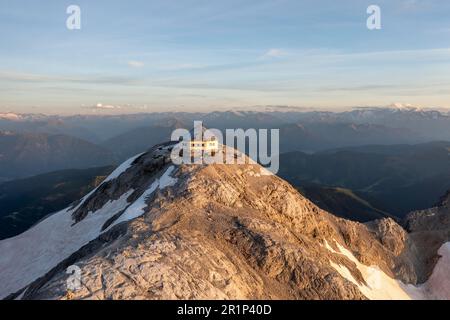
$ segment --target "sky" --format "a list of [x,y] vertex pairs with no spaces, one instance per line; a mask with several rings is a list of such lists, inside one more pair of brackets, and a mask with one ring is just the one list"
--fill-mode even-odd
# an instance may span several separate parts
[[[397,102],[426,107],[450,108],[450,1],[444,0],[226,0],[132,0],[126,1],[106,0],[48,0],[44,1],[0,0],[0,112],[64,114],[91,113],[128,113],[158,111],[202,111],[275,105],[320,108],[334,110],[356,106],[382,106]],[[381,30],[369,30],[366,25],[368,5],[377,4],[381,10]],[[69,30],[66,26],[68,5],[78,5],[81,10],[81,30]]]

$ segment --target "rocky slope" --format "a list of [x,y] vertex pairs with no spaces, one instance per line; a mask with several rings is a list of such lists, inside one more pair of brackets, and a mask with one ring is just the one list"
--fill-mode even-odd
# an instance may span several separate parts
[[[421,255],[420,238],[411,237],[402,227],[390,219],[379,220],[366,225],[338,218],[320,209],[297,192],[292,186],[236,152],[236,157],[245,160],[246,164],[173,165],[169,157],[172,146],[166,143],[130,159],[113,172],[99,187],[73,206],[51,216],[23,234],[0,242],[0,298],[18,299],[371,299],[450,298],[445,290],[437,290],[425,281],[435,265],[447,260],[435,259],[433,265]],[[82,285],[78,290],[67,290],[67,267],[75,265],[81,269]],[[449,239],[441,238],[441,245]],[[443,283],[450,288],[447,278]],[[438,257],[437,246],[433,256]]]
[[[435,264],[439,257],[436,253],[442,245],[442,243],[449,241],[450,237],[450,192],[448,192],[435,207],[429,209],[412,212],[406,217],[403,223],[410,234],[410,237],[414,240],[417,245],[417,247],[426,264],[426,269],[421,280],[425,280],[431,273]],[[450,276],[450,269],[448,274]]]

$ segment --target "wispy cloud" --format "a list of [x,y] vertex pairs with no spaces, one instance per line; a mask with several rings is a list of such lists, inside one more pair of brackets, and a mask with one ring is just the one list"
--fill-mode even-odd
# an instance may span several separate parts
[[401,5],[403,9],[412,10],[410,9],[415,9],[417,8],[419,4],[417,0],[406,0],[402,1]]
[[132,77],[117,75],[99,75],[95,74],[89,75],[90,74],[78,75],[77,74],[71,75],[59,75],[49,74],[27,73],[12,71],[0,71],[0,81],[12,82],[35,83],[59,83],[57,84],[66,83],[92,84],[131,85],[135,85],[141,83],[140,79]]
[[283,57],[288,55],[287,51],[284,51],[286,50],[275,48],[271,48],[273,49],[270,49],[266,52],[264,53],[263,58],[278,58]]
[[187,70],[204,68],[206,66],[204,65],[189,63],[177,63],[179,64],[164,65],[159,68],[161,70],[166,71],[170,71]]
[[145,63],[141,61],[131,60],[127,62],[128,66],[134,68],[141,68],[145,66]]
[[95,110],[114,110],[123,108],[121,106],[108,104],[97,103],[96,105],[87,107],[88,109]]

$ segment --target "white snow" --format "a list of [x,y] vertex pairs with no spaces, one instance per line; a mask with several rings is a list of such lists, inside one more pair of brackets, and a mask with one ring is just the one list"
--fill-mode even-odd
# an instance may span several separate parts
[[356,264],[357,268],[361,273],[367,285],[360,283],[356,280],[348,269],[344,266],[330,262],[332,267],[345,278],[357,286],[363,295],[372,300],[407,300],[412,298],[405,290],[400,283],[401,282],[387,276],[383,271],[376,266],[366,266],[358,261],[351,252],[336,242],[336,244],[339,250],[338,252],[334,250],[326,243],[326,247],[331,251],[337,254],[341,254],[347,257],[348,259]]
[[149,196],[158,188],[163,189],[169,186],[174,186],[178,179],[170,177],[170,174],[174,171],[174,166],[170,166],[163,174],[160,179],[156,179],[150,186],[133,204],[129,206],[123,214],[106,229],[106,231],[116,225],[125,221],[132,220],[144,214],[147,206],[146,201]]
[[[70,210],[71,212],[75,212],[79,207],[81,207],[88,198],[97,191],[100,186],[107,182],[115,179],[128,169],[129,169],[132,163],[139,157],[145,153],[141,153],[129,159],[124,162],[118,167],[107,177],[102,182],[102,183],[95,188],[82,198],[76,207]],[[69,211],[69,208],[64,209]]]
[[[178,180],[170,176],[175,166],[170,166],[159,179],[156,179],[137,201],[130,205],[126,199],[135,191],[132,189],[122,195],[119,199],[107,202],[102,208],[94,212],[89,212],[83,220],[75,224],[72,218],[72,213],[76,211],[96,189],[83,198],[75,208],[67,208],[52,215],[18,236],[0,241],[0,300],[12,293],[16,292],[38,278],[44,275],[59,263],[101,234],[101,229],[106,221],[121,211],[126,210],[107,230],[121,222],[131,220],[145,213],[146,199],[158,188],[163,189],[168,186],[173,186]],[[114,179],[127,169],[138,155],[125,162],[108,177],[106,181]]]
[[450,299],[450,242],[446,243],[440,248],[438,253],[442,256],[435,267],[432,275],[427,282],[421,285],[417,286],[406,284],[390,277],[386,274],[377,266],[366,266],[358,261],[351,252],[335,241],[339,251],[336,251],[325,241],[325,247],[334,253],[343,255],[356,264],[357,268],[361,273],[367,285],[358,282],[346,267],[330,261],[330,265],[342,276],[357,286],[361,292],[369,299],[374,300],[399,300],[422,299]]
[[71,215],[76,209],[65,209],[52,215],[25,232],[15,237],[0,241],[0,299],[19,290],[36,279],[44,275],[59,263],[86,244],[99,236],[103,225],[108,219],[128,206],[127,199],[134,190],[130,190],[118,199],[107,203],[100,209],[93,213],[89,213],[86,217],[75,225]]
[[422,287],[426,294],[432,299],[450,299],[450,242],[443,244],[438,251],[438,253],[441,257],[437,263],[434,269],[432,274],[425,284]]
[[231,113],[237,116],[242,117],[246,115],[241,111],[237,111],[233,110],[229,112],[231,112]]
[[[175,166],[170,166],[159,179],[156,179],[137,201],[130,205],[126,199],[135,191],[131,189],[118,199],[107,202],[102,208],[94,212],[89,212],[83,220],[75,224],[71,215],[96,191],[98,187],[85,196],[75,208],[67,208],[50,216],[18,236],[0,241],[0,299],[19,290],[38,278],[44,275],[59,263],[101,234],[101,229],[106,221],[121,211],[126,210],[108,229],[121,222],[131,220],[143,214],[146,206],[145,200],[158,188],[163,189],[168,186],[173,186],[178,180],[170,176]],[[128,169],[136,158],[143,154],[139,154],[126,161],[107,177],[104,182],[115,179]]]
[[14,300],[21,300],[25,294],[27,292],[28,288],[25,288],[22,292],[22,293],[17,296]]
[[409,103],[405,103],[395,102],[397,103],[392,103],[392,104],[388,106],[388,108],[399,109],[413,109],[415,108],[414,105],[413,105]]
[[[72,212],[76,211],[79,207],[81,207],[88,198],[97,191],[100,186],[107,182],[115,179],[118,177],[128,169],[129,169],[132,163],[139,157],[145,153],[141,153],[129,159],[124,162],[118,167],[107,177],[105,179],[100,185],[95,188],[82,198],[77,206],[73,209],[70,211]],[[65,210],[69,210],[68,208]]]
[[137,218],[145,213],[144,209],[147,207],[146,200],[158,187],[158,181],[154,181],[148,189],[131,205],[127,208],[125,212],[108,227],[105,231],[107,231],[116,225],[122,222],[131,220]]
[[170,177],[170,175],[173,171],[174,170],[174,166],[170,166],[161,177],[159,180],[159,188],[162,189],[167,188],[165,187],[176,185],[174,184],[178,181],[176,180],[178,179]]
[[104,183],[112,180],[117,178],[118,177],[128,169],[129,169],[133,162],[139,157],[145,153],[141,153],[129,159],[123,163],[112,172],[103,182]]

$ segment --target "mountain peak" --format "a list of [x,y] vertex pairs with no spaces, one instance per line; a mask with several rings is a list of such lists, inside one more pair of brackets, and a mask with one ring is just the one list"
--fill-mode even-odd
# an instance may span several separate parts
[[397,102],[389,105],[388,108],[398,109],[402,110],[403,109],[412,110],[419,109],[413,105],[409,103],[403,103]]
[[[406,298],[425,293],[413,286],[407,288],[402,283],[417,283],[420,262],[409,249],[412,245],[406,233],[393,221],[382,220],[367,226],[335,217],[319,208],[300,194],[288,183],[273,174],[262,174],[266,170],[236,150],[231,150],[244,160],[242,164],[189,164],[175,165],[170,161],[174,143],[165,143],[129,159],[116,169],[103,183],[73,206],[54,214],[21,235],[0,242],[0,252],[6,253],[0,258],[1,280],[0,297],[32,299],[240,299],[358,299],[387,297]],[[75,265],[83,276],[83,286],[75,291],[68,289],[66,268]],[[223,153],[229,151],[229,147],[224,147]],[[12,252],[8,247],[17,249]]]

